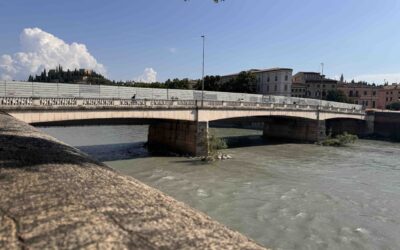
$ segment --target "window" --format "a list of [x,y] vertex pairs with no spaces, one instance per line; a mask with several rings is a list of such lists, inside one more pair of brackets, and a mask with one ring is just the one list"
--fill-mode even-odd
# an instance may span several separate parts
[[268,75],[267,82],[270,82],[270,77]]
[[354,91],[350,90],[349,95],[349,97],[353,97],[353,92]]
[[368,95],[367,94],[367,91],[364,91],[364,96]]
[[376,95],[376,91],[373,91],[372,95],[373,94],[374,97]]
[[372,107],[375,108],[376,106],[376,105],[375,101],[372,101]]
[[288,75],[285,76],[285,81],[288,81]]
[[269,91],[269,85],[267,85],[267,94]]
[[277,85],[275,85],[274,90],[276,93],[277,89]]
[[355,96],[358,97],[359,96],[359,92],[357,91],[356,90]]
[[284,87],[285,92],[286,91],[288,90],[287,85],[284,86]]
[[275,81],[278,81],[278,76],[275,76]]
[[325,84],[323,84],[322,87],[325,88]]

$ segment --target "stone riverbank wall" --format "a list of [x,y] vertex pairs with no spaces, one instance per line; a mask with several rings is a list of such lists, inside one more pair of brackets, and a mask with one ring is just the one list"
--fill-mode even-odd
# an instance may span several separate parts
[[376,137],[400,142],[400,111],[395,112],[393,111],[375,111],[374,114],[374,133]]
[[75,149],[4,113],[0,113],[0,249],[74,249],[78,248],[115,249],[264,249],[239,233],[233,231],[182,203],[130,177],[122,175]]

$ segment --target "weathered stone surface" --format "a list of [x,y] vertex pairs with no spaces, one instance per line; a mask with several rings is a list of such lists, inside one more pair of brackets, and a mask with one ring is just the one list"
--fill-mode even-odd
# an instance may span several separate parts
[[298,118],[296,119],[285,117],[270,117],[266,119],[264,125],[263,136],[269,138],[275,138],[292,140],[296,141],[311,142],[316,142],[325,138],[326,134],[325,121],[320,119],[320,121],[308,119],[302,119]]
[[66,248],[137,249],[263,249],[244,236],[212,220],[205,215],[130,177],[122,175],[95,161],[81,152],[5,114],[0,113],[0,249],[30,248],[28,249]]

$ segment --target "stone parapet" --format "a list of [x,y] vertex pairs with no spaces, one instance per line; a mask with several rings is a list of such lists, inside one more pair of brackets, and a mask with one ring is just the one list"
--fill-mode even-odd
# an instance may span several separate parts
[[205,215],[170,197],[130,177],[122,175],[101,163],[97,162],[78,150],[63,143],[4,113],[0,114],[0,249],[79,249],[84,248],[107,249],[264,249],[244,236],[229,229]]

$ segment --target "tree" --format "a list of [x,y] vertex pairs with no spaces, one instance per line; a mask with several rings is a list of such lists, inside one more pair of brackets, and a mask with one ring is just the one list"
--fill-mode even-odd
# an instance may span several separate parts
[[392,103],[386,106],[386,109],[398,111],[400,111],[400,102],[395,102],[393,103]]
[[253,73],[245,71],[243,71],[238,74],[238,76],[222,84],[219,90],[222,91],[230,92],[245,93],[255,93],[256,91],[256,87],[257,81],[256,77]]
[[[206,75],[204,79],[204,89],[210,91],[219,91],[221,86],[220,85],[220,81],[221,77],[217,75],[215,76],[210,76]],[[200,79],[197,83],[195,88],[199,90],[203,89],[202,88],[202,82]]]
[[328,101],[343,102],[345,103],[349,101],[345,93],[341,90],[329,90],[327,94],[326,99]]

